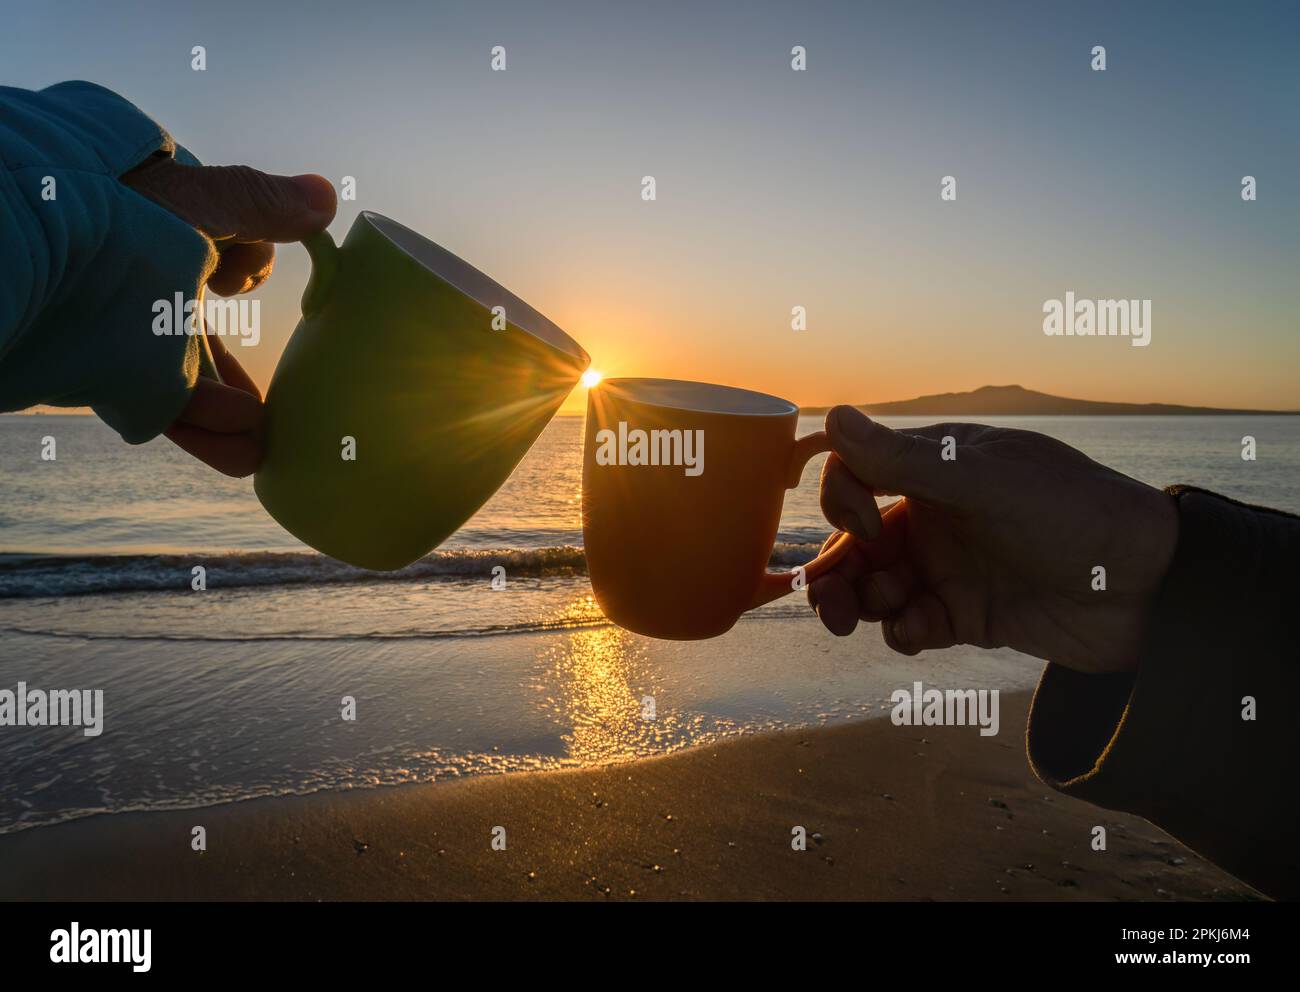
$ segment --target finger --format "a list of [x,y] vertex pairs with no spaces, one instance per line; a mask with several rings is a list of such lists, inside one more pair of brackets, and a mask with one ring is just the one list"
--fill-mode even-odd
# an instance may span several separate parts
[[177,423],[164,432],[167,437],[187,452],[223,474],[238,478],[252,474],[260,463],[262,450],[257,438],[250,432],[228,434],[216,433],[188,425]]
[[188,403],[173,426],[184,425],[219,434],[234,434],[254,430],[260,421],[264,407],[258,397],[238,388],[207,378],[200,377],[196,382]]
[[301,240],[324,229],[334,217],[337,201],[334,189],[326,178],[312,174],[289,177],[267,174],[246,166],[187,166],[168,158],[151,160],[121,178],[123,182],[162,205],[215,240],[232,239],[241,242],[287,242]]
[[[827,574],[833,574],[843,579],[851,585],[860,579],[867,571],[864,556],[865,545],[855,540],[848,551]],[[810,606],[816,610],[819,604],[817,593],[817,580],[807,585],[806,596]],[[838,539],[838,533],[833,533],[824,541],[819,553],[824,552]]]
[[856,593],[851,583],[843,575],[833,572],[823,576],[809,586],[809,597],[819,618],[827,629],[837,636],[848,636],[857,627],[859,611]]
[[939,430],[952,429],[950,425],[921,429],[917,432],[897,432],[876,423],[852,407],[838,405],[827,414],[826,427],[833,450],[861,484],[875,491],[901,494],[939,505],[952,506],[969,497],[961,487],[959,460],[945,461],[941,458],[941,442],[930,435]]
[[250,291],[263,283],[271,275],[275,257],[275,246],[269,242],[233,243],[221,252],[218,267],[208,279],[207,287],[222,296],[229,296]]
[[881,512],[882,527],[880,533],[874,541],[862,545],[861,552],[864,573],[892,567],[905,552],[907,540],[909,505],[905,499],[900,499],[885,507]]
[[[877,569],[892,567],[904,551],[907,541],[907,499],[898,499],[880,511],[880,530],[873,541],[854,540],[853,546],[836,567],[835,571],[850,581],[856,581],[868,572],[873,572]],[[822,551],[836,538],[832,533]]]
[[870,542],[879,536],[882,526],[880,514],[872,491],[856,478],[839,457],[831,452],[823,466],[820,484],[820,503],[823,514],[829,523],[852,534],[861,542]]
[[941,601],[932,592],[925,590],[915,595],[899,614],[882,622],[882,630],[885,642],[890,648],[903,655],[914,655],[923,650],[950,647],[957,643],[946,609]]
[[[882,516],[882,530],[876,541],[864,542],[855,539],[850,549],[828,574],[838,575],[856,588],[858,583],[872,571],[887,569],[895,566],[905,546],[906,538],[907,505],[905,500],[899,500],[884,509]],[[816,611],[819,605],[817,582],[807,585],[806,595],[809,605]],[[820,551],[825,551],[837,540],[837,534],[831,534],[823,544]]]
[[855,585],[860,606],[860,619],[876,622],[898,613],[906,606],[916,589],[917,581],[914,571],[906,560],[901,560],[891,569],[869,572],[857,581]]
[[213,359],[223,383],[251,395],[260,401],[263,395],[255,382],[229,350],[220,336],[208,335],[207,339],[211,348]]

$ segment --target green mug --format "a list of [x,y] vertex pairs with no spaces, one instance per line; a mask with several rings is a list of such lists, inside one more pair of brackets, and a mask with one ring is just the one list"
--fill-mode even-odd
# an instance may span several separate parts
[[305,242],[313,270],[302,300],[302,317],[280,359],[266,397],[266,455],[255,476],[255,490],[265,509],[291,534],[324,554],[367,569],[393,570],[421,558],[457,530],[503,484],[588,367],[589,355],[555,324],[469,264],[408,228],[375,213],[361,212],[340,247],[326,231]]

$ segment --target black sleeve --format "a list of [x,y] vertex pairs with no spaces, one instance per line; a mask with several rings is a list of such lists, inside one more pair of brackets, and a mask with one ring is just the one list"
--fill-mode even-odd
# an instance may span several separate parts
[[1134,674],[1089,676],[1048,663],[1034,695],[1026,738],[1032,769],[1047,785],[1102,806],[1139,814],[1264,893],[1283,899],[1300,897],[1300,784],[1295,775],[1300,748],[1300,602],[1300,517],[1244,504],[1190,487],[1172,487],[1180,512],[1180,537],[1174,559],[1157,598],[1140,665]]

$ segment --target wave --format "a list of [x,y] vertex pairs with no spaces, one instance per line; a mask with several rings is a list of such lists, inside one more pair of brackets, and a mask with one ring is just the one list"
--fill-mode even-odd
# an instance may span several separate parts
[[[273,586],[395,583],[491,577],[493,567],[503,565],[510,577],[581,576],[587,574],[583,548],[566,545],[525,549],[482,549],[436,551],[400,570],[384,572],[362,569],[313,552],[240,552],[177,554],[67,555],[0,554],[0,599],[59,597],[109,593],[190,591],[194,566],[203,566],[209,590]],[[812,558],[817,545],[796,540],[777,544],[770,559],[776,567],[791,567]]]
[[496,624],[477,627],[422,630],[381,631],[335,634],[323,634],[299,631],[263,632],[248,634],[113,633],[35,628],[18,625],[0,627],[0,633],[17,634],[82,641],[130,641],[202,643],[338,642],[433,640],[489,637],[509,634],[563,631],[612,625],[603,615],[573,619],[528,621],[511,624]]
[[[16,625],[0,625],[0,633],[90,642],[120,642],[124,641],[202,643],[348,642],[413,641],[480,638],[529,633],[547,633],[613,626],[613,622],[599,614],[585,617],[538,620],[460,628],[377,631],[331,634],[302,631],[281,631],[246,634],[132,633],[50,629]],[[765,606],[760,617],[766,619],[805,618],[809,612],[806,605],[786,603]],[[744,621],[759,618],[755,613],[745,613],[739,620]]]
[[585,573],[585,562],[581,548],[569,546],[523,550],[477,550],[437,551],[398,571],[371,571],[311,552],[248,552],[136,555],[38,556],[0,555],[0,598],[28,598],[115,592],[190,591],[194,566],[203,566],[208,589],[272,586],[410,582],[434,579],[490,576],[493,566],[502,565],[512,577]]

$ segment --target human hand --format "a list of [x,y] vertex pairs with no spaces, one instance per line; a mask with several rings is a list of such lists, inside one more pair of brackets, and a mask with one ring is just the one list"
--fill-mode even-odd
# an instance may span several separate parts
[[[120,177],[123,183],[177,215],[216,242],[222,249],[219,265],[210,277],[206,288],[223,296],[249,292],[262,284],[273,269],[276,242],[299,241],[326,228],[336,211],[336,193],[327,179],[314,174],[290,178],[266,174],[244,166],[189,166],[168,157],[156,157]],[[177,445],[219,471],[238,478],[253,473],[262,457],[262,444],[258,429],[263,409],[260,390],[217,335],[206,336],[221,382],[200,376],[184,411],[165,433]]]
[[[1010,648],[1085,672],[1119,672],[1136,668],[1149,607],[1172,559],[1178,536],[1178,512],[1171,496],[1098,464],[1062,442],[1037,433],[969,424],[942,424],[899,433],[875,423],[850,406],[830,410],[825,423],[832,448],[821,477],[821,505],[829,523],[855,535],[856,545],[832,572],[809,585],[808,598],[826,627],[838,636],[852,633],[859,620],[880,621],[886,644],[903,655],[960,644]],[[880,513],[873,494],[897,494],[906,497]],[[1106,568],[1106,590],[1093,591],[1093,567]],[[956,459],[941,459],[943,437],[956,439]]]

